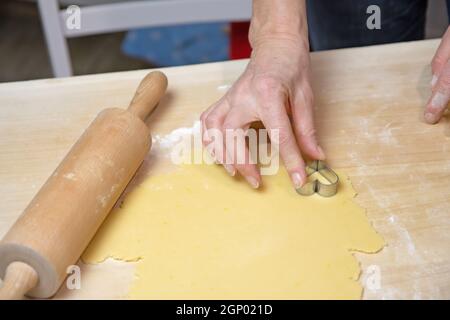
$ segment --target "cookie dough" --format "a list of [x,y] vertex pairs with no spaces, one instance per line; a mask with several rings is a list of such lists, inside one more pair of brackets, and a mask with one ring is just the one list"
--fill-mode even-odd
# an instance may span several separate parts
[[353,299],[361,298],[362,288],[358,280],[360,267],[352,251],[371,253],[379,251],[384,245],[383,239],[373,230],[366,217],[365,210],[354,203],[355,193],[347,177],[338,171],[341,180],[338,194],[330,198],[324,198],[317,195],[306,197],[298,195],[292,187],[286,172],[281,168],[276,176],[264,176],[261,190],[252,190],[243,179],[229,177],[219,165],[182,165],[169,172],[150,176],[128,194],[122,205],[112,212],[82,257],[86,263],[99,263],[108,258],[137,262],[136,277],[129,293],[129,298],[162,299]]

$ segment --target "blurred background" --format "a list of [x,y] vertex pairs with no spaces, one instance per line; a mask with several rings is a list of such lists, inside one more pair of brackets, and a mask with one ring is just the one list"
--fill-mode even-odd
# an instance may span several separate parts
[[[186,4],[181,6],[182,0],[153,1],[87,0],[0,0],[0,82],[15,81],[64,76],[88,74],[190,64],[244,58],[249,57],[250,49],[247,39],[248,22],[251,12],[251,0],[183,0]],[[427,15],[426,38],[440,38],[448,25],[446,4],[444,0],[429,0]],[[83,9],[81,17],[81,31],[67,29],[63,24],[66,8],[71,5],[78,5]],[[156,6],[150,9],[144,6],[152,2]]]

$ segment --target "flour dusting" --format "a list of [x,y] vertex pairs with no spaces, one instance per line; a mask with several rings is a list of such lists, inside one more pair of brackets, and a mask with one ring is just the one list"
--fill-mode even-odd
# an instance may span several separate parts
[[201,125],[199,120],[194,122],[193,127],[184,127],[178,128],[174,130],[168,134],[164,135],[155,135],[152,140],[153,145],[160,149],[169,150],[173,148],[176,144],[182,141],[183,137],[190,135],[199,135],[201,131]]

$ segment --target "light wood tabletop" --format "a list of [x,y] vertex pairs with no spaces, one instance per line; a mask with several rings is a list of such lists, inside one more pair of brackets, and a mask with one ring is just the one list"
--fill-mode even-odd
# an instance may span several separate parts
[[[355,201],[366,209],[368,217],[374,227],[385,239],[387,246],[379,253],[370,255],[355,253],[363,270],[360,280],[365,287],[364,299],[450,298],[450,118],[448,114],[438,125],[427,125],[422,121],[423,108],[430,94],[430,61],[438,45],[437,39],[416,42],[319,52],[311,54],[318,137],[331,166],[348,174],[358,194]],[[4,235],[80,135],[101,109],[108,107],[126,108],[139,82],[149,70],[0,84],[0,91],[0,218],[0,238]],[[246,60],[161,69],[169,78],[168,93],[148,121],[153,135],[162,135],[180,127],[191,127],[204,109],[221,97],[244,69]],[[108,261],[102,266],[81,266],[86,275],[81,293],[63,289],[56,297],[63,298],[91,297],[104,298],[116,298],[124,296],[133,277],[133,263]],[[380,287],[365,285],[372,274],[379,271]],[[144,175],[148,169],[144,164],[137,176]]]

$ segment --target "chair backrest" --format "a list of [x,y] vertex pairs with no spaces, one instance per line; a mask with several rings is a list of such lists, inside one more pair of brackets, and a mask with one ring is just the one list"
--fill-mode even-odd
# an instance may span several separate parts
[[[113,32],[125,31],[131,29],[156,26],[208,22],[233,21],[242,21],[249,20],[251,16],[251,0],[178,0],[128,1],[104,1],[100,4],[82,6],[80,11],[76,13],[71,10],[60,10],[58,0],[38,0],[39,9],[44,30],[53,71],[55,77],[72,76],[72,71],[69,50],[68,50],[66,38]],[[76,27],[68,22],[73,14],[79,14],[80,20],[80,25]],[[88,1],[78,0],[81,5]]]

